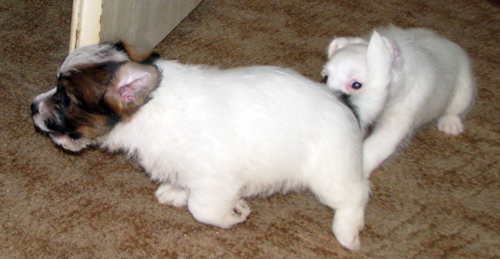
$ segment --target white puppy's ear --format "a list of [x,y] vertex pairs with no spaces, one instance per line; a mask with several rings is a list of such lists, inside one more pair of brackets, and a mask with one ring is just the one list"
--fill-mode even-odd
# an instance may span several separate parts
[[116,114],[123,118],[127,118],[131,115],[141,106],[147,101],[150,94],[158,85],[160,78],[157,66],[143,64],[135,62],[126,62],[117,70],[109,88],[105,95],[105,99]]
[[333,54],[339,50],[347,45],[359,43],[368,43],[363,38],[355,37],[337,37],[330,43],[328,48],[327,50],[327,54],[328,58],[331,58]]
[[354,96],[353,102],[358,108],[362,124],[364,127],[373,123],[381,112],[386,102],[388,96],[390,84],[393,75],[392,72],[392,68],[395,52],[395,44],[375,31],[372,35],[367,50],[367,83],[364,84],[362,90],[358,95]]
[[384,81],[390,80],[390,75],[393,63],[395,59],[399,52],[396,44],[392,41],[385,37],[380,35],[377,31],[374,31],[369,42],[367,52],[367,69],[369,81],[376,80],[386,80]]

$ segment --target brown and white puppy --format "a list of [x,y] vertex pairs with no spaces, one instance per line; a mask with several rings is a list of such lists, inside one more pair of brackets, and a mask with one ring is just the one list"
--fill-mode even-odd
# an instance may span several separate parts
[[[92,144],[114,151],[120,150],[137,159],[152,178],[161,183],[156,195],[161,203],[188,207],[195,219],[206,224],[227,228],[246,220],[250,210],[242,197],[284,192],[294,189],[309,189],[326,205],[336,210],[332,229],[340,243],[351,250],[360,247],[359,232],[364,224],[364,209],[368,200],[369,184],[362,174],[362,131],[353,111],[329,90],[291,70],[275,67],[252,67],[221,70],[212,67],[183,65],[173,61],[157,60],[157,55],[131,55],[120,45],[101,44],[78,49],[69,55],[59,70],[57,88],[36,97],[31,107],[33,120],[37,128],[49,135],[55,142],[67,150],[78,151]],[[377,49],[377,67],[390,65],[388,52]]]

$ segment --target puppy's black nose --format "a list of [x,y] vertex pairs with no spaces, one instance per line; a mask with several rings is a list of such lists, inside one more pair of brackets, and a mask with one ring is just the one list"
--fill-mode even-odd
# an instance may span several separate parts
[[38,106],[34,103],[33,102],[30,106],[32,115],[34,115],[38,113],[39,113]]

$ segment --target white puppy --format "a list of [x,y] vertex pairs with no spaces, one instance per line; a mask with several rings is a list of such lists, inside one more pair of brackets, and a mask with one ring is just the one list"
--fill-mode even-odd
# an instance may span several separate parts
[[[449,135],[459,135],[463,130],[462,120],[470,109],[475,99],[475,84],[470,63],[466,53],[456,44],[428,30],[422,29],[402,29],[392,26],[377,29],[391,50],[393,59],[391,70],[392,78],[389,88],[390,93],[384,107],[375,108],[375,113],[361,107],[366,106],[372,106],[386,95],[367,94],[364,86],[372,80],[367,75],[367,57],[368,41],[362,38],[337,38],[332,41],[328,49],[329,61],[325,64],[322,74],[326,83],[329,88],[339,90],[349,95],[354,106],[360,107],[360,117],[365,125],[374,124],[373,130],[364,142],[363,152],[364,160],[364,174],[367,178],[374,169],[394,152],[402,141],[413,133],[416,129],[437,118],[438,129]],[[380,109],[384,110],[379,114]]]
[[[120,46],[104,44],[77,49],[69,55],[59,70],[57,88],[35,98],[31,107],[35,126],[64,148],[76,152],[90,145],[97,145],[112,151],[120,150],[137,159],[151,177],[161,183],[156,193],[159,202],[176,206],[187,205],[194,218],[203,223],[226,228],[246,220],[250,210],[242,197],[285,192],[294,189],[309,189],[326,205],[336,210],[332,228],[339,242],[350,250],[360,248],[359,231],[364,227],[364,210],[368,200],[369,184],[362,174],[362,144],[363,134],[353,110],[324,87],[290,70],[274,67],[253,67],[224,70],[201,66],[189,66],[170,61],[155,60],[155,56],[140,58]],[[390,64],[389,51],[376,47],[373,60],[385,62],[386,69]],[[385,88],[390,75],[372,81]],[[383,44],[378,34],[377,44]],[[375,71],[384,65],[377,64]]]

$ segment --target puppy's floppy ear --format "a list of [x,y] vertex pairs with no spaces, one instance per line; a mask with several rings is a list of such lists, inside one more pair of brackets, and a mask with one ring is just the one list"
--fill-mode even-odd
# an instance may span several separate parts
[[138,108],[148,101],[150,93],[158,86],[160,79],[160,75],[156,66],[152,65],[143,64],[135,62],[126,62],[117,70],[105,95],[105,100],[118,116],[126,119],[132,115]]
[[333,54],[339,50],[347,45],[359,43],[368,43],[363,38],[355,37],[337,37],[330,43],[327,50],[327,54],[328,58],[331,58]]

